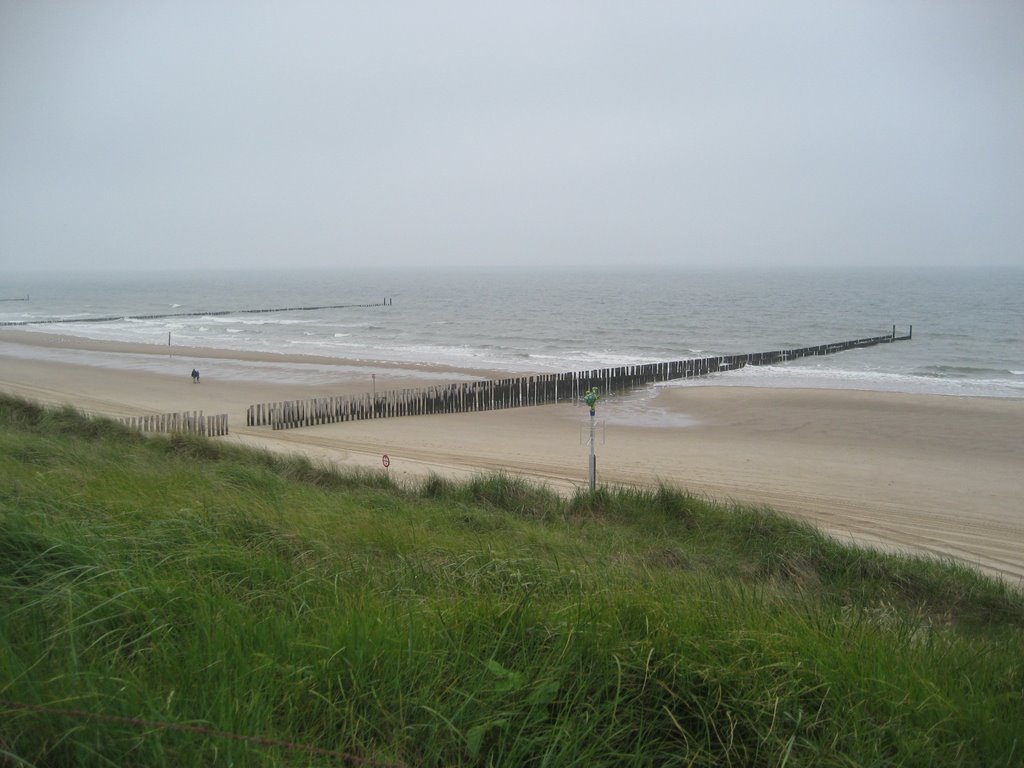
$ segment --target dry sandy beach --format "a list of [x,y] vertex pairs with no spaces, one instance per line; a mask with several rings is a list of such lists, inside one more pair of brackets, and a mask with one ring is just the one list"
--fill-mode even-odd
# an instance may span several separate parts
[[[601,482],[648,486],[663,482],[715,498],[765,505],[808,519],[835,536],[889,548],[958,558],[1022,586],[1024,580],[1024,400],[911,395],[850,391],[672,385],[599,403],[598,477]],[[586,484],[588,412],[583,405],[555,405],[482,413],[396,418],[277,431],[245,427],[245,408],[254,403],[369,390],[373,369],[378,391],[441,382],[445,375],[487,378],[491,372],[447,370],[428,366],[385,366],[381,364],[97,342],[26,331],[0,330],[0,390],[48,403],[66,403],[91,413],[120,416],[200,410],[208,414],[228,413],[231,434],[223,439],[273,450],[305,454],[340,466],[381,467],[381,456],[387,452],[396,478],[419,477],[431,472],[463,477],[479,471],[503,470],[536,478],[559,491]],[[221,373],[245,360],[297,366],[311,362],[338,367],[329,385]],[[188,375],[194,365],[202,371],[201,383],[195,386]],[[151,363],[139,367],[140,354]]]

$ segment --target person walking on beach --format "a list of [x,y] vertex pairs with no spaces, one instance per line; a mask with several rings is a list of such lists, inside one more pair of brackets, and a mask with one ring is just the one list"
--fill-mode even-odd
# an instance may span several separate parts
[[199,383],[200,375],[197,369],[193,368],[191,375],[194,383]]

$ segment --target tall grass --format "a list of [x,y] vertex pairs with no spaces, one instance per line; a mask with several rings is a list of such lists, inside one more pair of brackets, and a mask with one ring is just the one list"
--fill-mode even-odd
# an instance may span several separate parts
[[[963,567],[845,547],[771,511],[718,505],[676,490],[601,489],[567,499],[503,474],[456,483],[434,476],[418,486],[400,486],[381,473],[342,474],[298,458],[281,458],[195,438],[141,438],[113,424],[0,397],[0,733],[0,765],[338,765],[346,760],[302,749],[311,746],[381,765],[755,765],[1019,765],[1024,705],[1024,599],[1015,591]],[[291,749],[247,738],[290,742]],[[181,728],[201,726],[236,737]]]

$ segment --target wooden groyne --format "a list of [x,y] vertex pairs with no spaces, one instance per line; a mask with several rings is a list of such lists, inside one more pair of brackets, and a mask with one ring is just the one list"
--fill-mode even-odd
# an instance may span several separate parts
[[895,329],[887,335],[801,348],[728,356],[720,356],[556,374],[525,376],[347,396],[328,396],[308,399],[254,404],[247,409],[247,426],[270,426],[275,430],[349,421],[392,417],[494,410],[577,400],[593,386],[604,395],[623,392],[653,383],[706,375],[722,371],[735,370],[750,365],[768,365],[809,356],[833,354],[851,349],[911,339],[912,327],[909,335],[897,337]]
[[128,417],[124,417],[118,420],[130,428],[144,432],[167,433],[183,433],[200,435],[210,437],[228,435],[228,414],[204,416],[202,411],[193,411]]
[[113,322],[125,320],[139,320],[236,315],[247,314],[310,311],[333,309],[364,308],[391,306],[393,301],[386,297],[383,302],[362,304],[346,304],[315,306],[303,306],[271,308],[196,311],[138,315],[114,315],[79,318],[55,318],[0,322],[0,326],[16,326],[70,323],[92,323]]

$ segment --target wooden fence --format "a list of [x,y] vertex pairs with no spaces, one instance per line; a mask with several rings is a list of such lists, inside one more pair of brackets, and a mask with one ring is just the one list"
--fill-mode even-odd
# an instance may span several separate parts
[[124,417],[118,420],[130,428],[145,432],[172,433],[186,433],[214,437],[228,434],[228,414],[204,416],[202,411],[147,415],[132,417]]
[[484,411],[578,400],[590,387],[596,387],[603,395],[626,391],[653,383],[698,376],[755,365],[767,365],[808,356],[832,354],[851,349],[911,339],[912,327],[908,336],[896,337],[895,328],[887,335],[801,348],[730,356],[721,356],[584,371],[477,381],[349,396],[327,396],[308,399],[254,404],[247,409],[247,426],[270,426],[275,430],[349,421],[419,415]]

